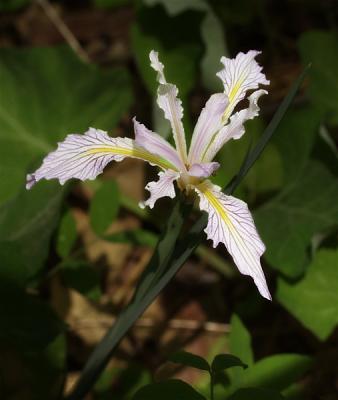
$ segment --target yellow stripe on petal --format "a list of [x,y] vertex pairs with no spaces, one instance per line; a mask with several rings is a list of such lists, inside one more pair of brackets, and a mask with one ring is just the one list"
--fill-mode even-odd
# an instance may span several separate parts
[[97,154],[101,153],[104,154],[112,154],[141,159],[150,163],[151,164],[156,165],[163,169],[171,169],[175,171],[179,170],[166,160],[162,158],[152,154],[139,148],[131,148],[131,149],[115,147],[111,147],[100,147],[91,149],[85,152],[84,155]]
[[207,237],[213,241],[213,246],[216,247],[219,243],[223,243],[233,258],[236,265],[241,273],[252,277],[261,294],[267,299],[271,298],[260,263],[260,257],[266,249],[257,232],[251,215],[246,204],[242,201],[234,197],[225,195],[218,186],[212,184],[208,181],[204,181],[201,185],[196,186],[196,190],[200,198],[200,209],[208,213],[208,223],[205,230]]

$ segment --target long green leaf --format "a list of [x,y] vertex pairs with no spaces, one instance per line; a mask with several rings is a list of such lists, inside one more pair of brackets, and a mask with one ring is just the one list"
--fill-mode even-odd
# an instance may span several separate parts
[[[161,237],[152,257],[140,280],[133,299],[121,314],[91,355],[75,388],[68,398],[70,400],[78,400],[83,399],[93,385],[111,357],[114,350],[126,333],[174,276],[204,238],[203,230],[207,221],[207,215],[203,214],[193,225],[183,240],[179,241],[179,236],[185,221],[192,208],[182,205],[180,198],[176,203],[167,224],[166,230]],[[247,158],[237,176],[225,190],[229,194],[235,190],[263,150],[287,110],[304,78],[308,68],[307,67],[292,86],[263,135]]]

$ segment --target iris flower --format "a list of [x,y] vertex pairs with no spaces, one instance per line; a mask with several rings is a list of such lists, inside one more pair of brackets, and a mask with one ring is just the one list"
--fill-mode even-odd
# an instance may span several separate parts
[[[150,193],[150,197],[140,206],[153,208],[156,201],[163,197],[175,198],[175,182],[180,190],[190,196],[195,194],[199,202],[199,208],[208,213],[208,221],[205,231],[215,248],[220,242],[224,244],[241,273],[252,277],[261,295],[267,299],[271,299],[259,258],[265,252],[265,247],[256,230],[252,216],[246,203],[232,196],[225,195],[219,186],[213,184],[208,178],[221,166],[213,160],[221,148],[231,139],[239,139],[245,132],[244,123],[258,115],[259,109],[257,102],[261,95],[266,94],[267,90],[259,89],[259,85],[268,85],[269,83],[255,59],[259,52],[252,50],[246,53],[239,53],[233,60],[222,56],[221,61],[224,67],[217,75],[223,83],[224,92],[211,95],[199,117],[193,133],[190,147],[188,152],[182,120],[183,110],[177,87],[165,79],[164,67],[155,51],[150,52],[151,67],[157,72],[158,89],[157,94],[157,102],[171,126],[175,147],[158,134],[150,130],[134,118],[135,139],[110,136],[102,130],[91,128],[83,134],[69,134],[64,141],[59,143],[57,149],[46,156],[41,166],[34,173],[27,175],[27,190],[40,180],[57,178],[61,184],[72,178],[83,180],[96,178],[110,161],[121,161],[126,157],[138,158],[160,168],[158,181],[147,183],[146,188]],[[239,108],[245,98],[249,102],[245,107],[234,113],[235,107]]]

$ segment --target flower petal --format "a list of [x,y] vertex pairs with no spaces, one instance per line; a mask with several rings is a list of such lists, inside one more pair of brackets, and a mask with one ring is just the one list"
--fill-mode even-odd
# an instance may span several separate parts
[[265,252],[265,247],[257,232],[251,215],[246,204],[242,201],[234,197],[223,194],[220,187],[213,185],[210,181],[206,181],[196,187],[196,190],[200,198],[200,209],[208,212],[208,223],[205,230],[207,237],[213,241],[213,247],[216,247],[220,242],[224,244],[233,258],[236,265],[241,273],[252,277],[258,289],[262,296],[270,300],[271,298],[261,266],[260,261],[260,256]]
[[149,152],[169,161],[172,164],[179,170],[181,170],[185,168],[176,150],[164,139],[161,136],[145,127],[146,126],[140,123],[134,117],[133,121],[134,123],[135,139],[135,143]]
[[214,140],[210,144],[205,153],[203,157],[203,162],[207,162],[211,161],[215,157],[219,150],[223,147],[225,143],[231,139],[237,139],[241,138],[245,131],[244,123],[248,120],[255,118],[259,113],[260,109],[258,105],[258,100],[260,96],[268,92],[262,89],[261,89],[252,93],[248,98],[249,103],[249,107],[244,109],[237,112],[230,118],[230,122],[219,131],[214,137]]
[[159,60],[158,53],[152,50],[150,54],[151,67],[158,73],[157,79],[160,84],[157,93],[157,101],[159,106],[164,112],[165,118],[170,122],[174,137],[175,145],[184,165],[187,160],[187,153],[185,135],[182,122],[183,114],[182,102],[178,97],[178,90],[176,86],[167,82],[164,73],[164,66]]
[[155,182],[151,182],[146,185],[146,189],[150,192],[150,197],[146,201],[139,204],[141,208],[148,206],[151,208],[153,208],[156,201],[163,197],[168,197],[173,198],[176,196],[174,184],[173,185],[174,181],[178,179],[180,175],[179,173],[171,170],[166,170],[165,172],[161,171],[158,175],[159,175],[159,180]]
[[213,139],[215,134],[219,131],[224,124],[223,119],[223,115],[229,103],[227,95],[223,93],[218,93],[211,96],[207,102],[200,115],[194,130],[190,147],[188,159],[190,164],[201,162],[203,155],[209,144]]
[[221,165],[217,162],[212,162],[208,163],[196,163],[194,164],[190,167],[188,172],[190,176],[192,176],[205,179],[206,178],[207,178],[215,172],[220,166]]
[[132,139],[126,138],[112,138],[104,131],[91,128],[84,134],[71,134],[67,136],[63,142],[60,142],[57,149],[46,156],[43,161],[42,166],[32,174],[27,175],[26,189],[29,189],[37,182],[42,179],[50,179],[57,178],[62,185],[68,180],[72,178],[76,178],[81,180],[94,179],[101,173],[106,165],[111,161],[121,161],[126,157],[132,157],[142,159],[153,165],[156,165],[164,169],[169,168],[176,169],[168,161],[150,153],[142,148],[136,145]]
[[227,121],[238,102],[244,99],[247,91],[257,89],[261,83],[261,85],[268,85],[270,82],[266,79],[265,75],[261,72],[262,68],[255,60],[255,57],[261,52],[251,50],[246,53],[239,52],[235,59],[230,59],[222,56],[221,61],[225,68],[216,74],[222,81],[224,85],[224,90],[229,99],[229,105],[223,117],[225,123]]

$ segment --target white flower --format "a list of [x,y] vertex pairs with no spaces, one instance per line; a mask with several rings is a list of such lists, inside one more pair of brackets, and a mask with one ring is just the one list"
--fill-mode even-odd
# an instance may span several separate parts
[[[27,177],[27,190],[39,180],[57,178],[62,184],[70,178],[87,179],[95,179],[110,161],[122,161],[126,156],[142,159],[161,169],[158,181],[148,183],[146,189],[150,192],[150,196],[142,205],[152,208],[158,199],[167,196],[173,198],[175,194],[174,181],[182,191],[198,194],[200,209],[208,212],[208,222],[205,232],[215,248],[220,242],[225,245],[241,273],[252,277],[260,292],[266,299],[271,299],[259,258],[265,252],[265,247],[258,234],[246,203],[234,197],[225,195],[220,188],[207,179],[220,165],[216,162],[212,161],[224,144],[231,139],[239,139],[244,133],[244,122],[258,115],[259,109],[257,103],[260,96],[268,92],[257,87],[270,84],[255,59],[258,52],[239,53],[235,59],[221,58],[224,67],[217,75],[223,82],[225,92],[212,95],[201,112],[193,133],[190,149],[187,151],[184,129],[182,124],[183,110],[176,85],[166,82],[163,65],[159,60],[157,52],[151,50],[150,57],[151,65],[157,73],[158,82],[157,103],[164,113],[165,118],[170,122],[175,144],[175,148],[156,133],[149,130],[134,118],[135,140],[127,138],[112,138],[104,131],[91,128],[84,134],[69,134],[56,150],[45,157],[41,167]],[[247,97],[248,107],[233,113],[237,104]],[[247,91],[253,91],[248,97]]]

